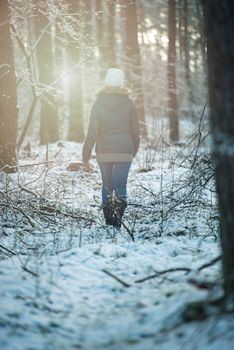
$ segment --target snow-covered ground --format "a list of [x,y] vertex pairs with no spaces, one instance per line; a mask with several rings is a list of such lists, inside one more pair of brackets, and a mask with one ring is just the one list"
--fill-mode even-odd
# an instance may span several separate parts
[[[43,165],[24,167],[16,174],[6,176],[1,173],[1,193],[3,206],[1,210],[0,283],[0,350],[13,350],[108,349],[112,350],[139,349],[149,350],[154,349],[189,349],[230,350],[234,348],[234,316],[222,315],[218,309],[211,309],[207,318],[202,319],[202,314],[197,316],[200,320],[188,322],[187,305],[194,301],[213,298],[220,295],[221,272],[219,262],[199,271],[199,267],[220,254],[216,202],[211,183],[205,184],[210,172],[202,172],[209,164],[206,157],[200,158],[193,170],[186,159],[190,152],[181,155],[180,147],[142,150],[133,165],[129,179],[129,204],[124,219],[125,226],[118,232],[104,225],[100,204],[100,178],[97,166],[92,159],[93,172],[89,174],[67,171],[68,162],[80,159],[80,145],[65,142],[50,146],[49,155],[53,162],[48,169]],[[39,163],[45,159],[45,148],[36,146],[29,157],[22,154],[21,164]],[[198,289],[193,285],[204,281],[211,284],[209,290]],[[182,268],[186,270],[169,272],[160,275],[161,270]],[[159,273],[156,277],[140,283],[142,278]],[[13,203],[10,210],[6,203],[10,197]],[[129,233],[134,235],[133,242]]]

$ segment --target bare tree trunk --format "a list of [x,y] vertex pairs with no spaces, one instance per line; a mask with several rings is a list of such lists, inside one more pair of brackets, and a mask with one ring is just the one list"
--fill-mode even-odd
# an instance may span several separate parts
[[129,62],[131,79],[131,83],[133,87],[134,92],[137,96],[136,103],[139,119],[142,137],[146,137],[147,132],[146,129],[146,123],[144,103],[144,96],[142,82],[142,74],[141,63],[140,50],[138,40],[138,32],[137,13],[136,0],[126,0],[125,9],[125,20],[126,42],[126,51]]
[[[72,75],[69,76],[69,125],[68,140],[76,142],[82,142],[84,138],[84,131],[83,108],[83,96],[82,77],[81,68],[79,67],[72,71]],[[68,43],[67,57],[69,62],[69,66],[73,66],[77,64],[81,61],[81,43],[71,38],[69,45]],[[70,5],[70,9],[71,13],[75,14],[74,18],[74,22],[78,22],[75,27],[78,32],[81,27],[79,23],[81,16],[78,16],[81,10],[78,2],[74,0],[68,2]]]
[[96,0],[95,4],[96,20],[96,37],[99,54],[100,59],[99,60],[101,65],[104,65],[104,62],[106,55],[105,47],[104,42],[104,19],[103,8],[103,4],[102,0]]
[[176,38],[176,4],[175,0],[168,0],[168,36],[169,40],[168,49],[168,111],[169,115],[170,135],[170,140],[173,142],[177,142],[179,138],[179,131],[177,111],[177,99],[176,76],[176,44],[175,46]]
[[94,36],[93,25],[92,6],[92,1],[90,0],[84,0],[82,1],[81,1],[83,9],[83,17],[84,37],[84,41],[85,45],[84,52],[87,58],[88,57],[93,57],[94,53]]
[[196,5],[196,12],[198,20],[198,28],[200,36],[200,40],[199,40],[201,51],[202,57],[203,67],[206,67],[206,42],[204,24],[204,18],[203,9],[200,2],[198,1]]
[[188,93],[188,97],[190,108],[192,107],[192,104],[194,101],[192,86],[191,81],[190,62],[190,56],[188,28],[188,0],[184,0],[184,43],[185,63],[185,74],[187,89]]
[[16,82],[14,60],[10,28],[8,1],[6,0],[0,0],[0,21],[1,25],[0,38],[0,47],[1,45],[0,54],[0,168],[7,172],[12,172],[17,169],[10,166],[15,166],[17,161],[16,147],[17,129],[17,121],[18,117],[17,108],[17,101]]
[[116,63],[116,56],[115,47],[116,49],[115,40],[116,40],[115,35],[115,30],[116,8],[116,2],[111,0],[95,0],[96,22],[96,32],[97,44],[99,52],[100,60],[100,64],[105,70],[110,67],[115,67]]
[[58,139],[58,119],[57,106],[54,87],[49,87],[55,80],[55,74],[52,44],[51,30],[48,15],[48,8],[46,2],[41,10],[39,7],[39,4],[37,4],[37,15],[35,19],[36,28],[37,36],[41,36],[37,46],[37,50],[39,73],[40,86],[42,90],[41,103],[41,114],[40,137],[40,143],[44,144],[52,142],[56,142]]
[[202,0],[205,17],[205,22],[207,35],[208,55],[209,90],[211,113],[212,132],[214,141],[214,155],[216,163],[216,175],[220,217],[220,229],[221,241],[223,252],[223,268],[224,286],[227,299],[231,302],[232,309],[234,312],[234,101],[233,97],[234,85],[234,71],[233,67],[234,57],[234,2],[231,0],[224,0],[220,2],[209,0]]
[[179,42],[179,48],[180,60],[183,61],[184,59],[184,48],[183,31],[184,24],[183,7],[182,0],[178,0],[178,13],[179,19],[178,17],[179,23]]
[[108,52],[107,63],[109,67],[114,67],[116,63],[115,46],[115,28],[114,30],[115,22],[115,2],[113,1],[108,1],[108,26],[107,30],[108,36]]

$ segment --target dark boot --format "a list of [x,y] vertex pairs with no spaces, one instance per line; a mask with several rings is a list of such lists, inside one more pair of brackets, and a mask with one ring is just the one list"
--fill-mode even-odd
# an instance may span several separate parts
[[113,223],[112,223],[114,227],[120,228],[121,227],[122,219],[125,210],[127,206],[127,202],[125,200],[121,199],[115,199],[113,205]]
[[113,213],[112,206],[110,205],[105,205],[107,206],[103,207],[103,211],[106,224],[109,225],[113,225]]

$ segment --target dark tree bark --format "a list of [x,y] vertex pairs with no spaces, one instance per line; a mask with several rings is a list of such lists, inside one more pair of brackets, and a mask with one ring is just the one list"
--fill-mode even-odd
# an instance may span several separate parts
[[[68,141],[81,142],[84,140],[84,131],[83,108],[83,96],[82,77],[81,68],[77,66],[72,72],[69,77],[69,122]],[[81,43],[71,38],[67,48],[67,57],[70,67],[71,67],[77,64],[81,61],[81,49],[80,47]],[[81,9],[78,2],[75,0],[67,2],[70,4],[70,12],[75,15],[74,18],[74,23],[78,23],[75,27],[79,32],[81,27],[79,24],[81,17],[80,13]]]
[[138,28],[137,15],[136,0],[124,0],[125,15],[126,51],[130,73],[129,76],[131,76],[131,83],[133,90],[137,97],[136,100],[136,104],[140,125],[141,133],[143,137],[146,137],[147,132],[146,129],[146,124],[144,102],[144,96],[142,82],[142,74],[141,63],[140,50],[138,40]]
[[209,92],[211,112],[211,122],[214,145],[214,154],[216,165],[216,175],[220,217],[220,229],[221,241],[223,252],[223,268],[224,286],[226,297],[232,302],[233,312],[234,310],[234,101],[233,97],[234,85],[234,71],[233,67],[234,57],[234,2],[231,0],[224,0],[220,2],[209,0],[202,0],[205,17],[205,21],[207,37],[208,53]]
[[177,111],[177,99],[176,76],[176,29],[176,4],[175,0],[168,0],[168,36],[169,40],[168,49],[168,73],[167,71],[168,79],[168,109],[169,117],[170,137],[171,142],[177,142],[179,138],[179,131]]
[[13,49],[10,30],[8,0],[0,0],[0,21],[1,25],[0,38],[0,47],[1,45],[0,54],[0,168],[7,172],[12,172],[16,170],[16,167],[10,168],[16,165],[17,159],[16,149],[17,127],[17,121],[18,117],[17,108],[17,103],[16,82]]
[[39,76],[40,86],[43,92],[40,99],[41,103],[41,108],[40,141],[41,144],[45,144],[58,141],[58,119],[57,106],[54,88],[50,88],[49,85],[53,83],[56,79],[55,74],[54,59],[53,55],[51,31],[48,15],[48,9],[46,3],[44,3],[42,8],[38,8],[40,4],[37,4],[37,11],[35,19],[35,24],[37,36],[41,36],[37,46],[37,51],[39,72]]

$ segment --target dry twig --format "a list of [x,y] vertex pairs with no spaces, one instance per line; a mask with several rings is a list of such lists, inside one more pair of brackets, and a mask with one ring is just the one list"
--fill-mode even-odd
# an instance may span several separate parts
[[112,273],[105,269],[101,270],[108,275],[113,278],[120,283],[125,287],[127,288],[131,286],[131,285],[127,283],[118,277],[116,276]]

